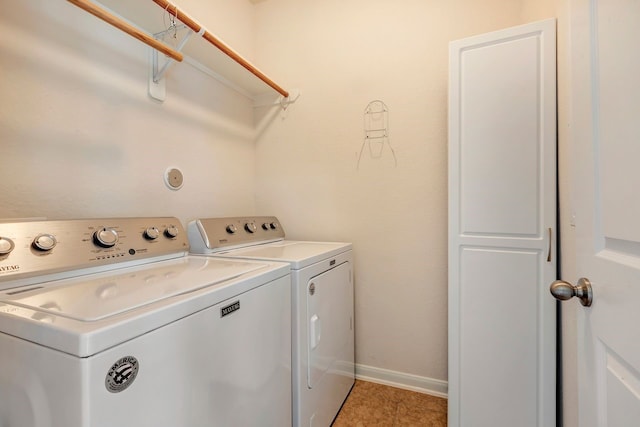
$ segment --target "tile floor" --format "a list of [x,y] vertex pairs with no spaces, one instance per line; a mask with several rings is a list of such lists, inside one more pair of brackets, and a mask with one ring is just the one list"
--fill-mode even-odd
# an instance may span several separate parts
[[447,403],[446,399],[369,382],[356,380],[355,385],[331,427],[385,427],[410,426],[447,427]]

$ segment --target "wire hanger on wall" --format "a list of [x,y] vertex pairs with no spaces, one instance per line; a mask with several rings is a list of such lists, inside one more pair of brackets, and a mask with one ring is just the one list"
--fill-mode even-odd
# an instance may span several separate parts
[[364,111],[364,139],[359,153],[357,167],[359,167],[363,152],[367,146],[370,158],[375,159],[379,159],[383,156],[385,144],[388,146],[394,161],[394,166],[397,166],[397,160],[394,149],[391,145],[389,135],[389,109],[383,101],[379,100],[374,100],[369,103]]

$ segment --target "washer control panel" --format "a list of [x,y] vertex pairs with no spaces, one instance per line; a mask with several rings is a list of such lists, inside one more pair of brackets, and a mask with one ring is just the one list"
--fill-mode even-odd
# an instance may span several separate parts
[[5,282],[32,276],[50,274],[161,256],[177,257],[186,255],[189,249],[187,236],[179,220],[173,217],[150,217],[148,218],[115,218],[47,221],[0,222],[0,290]]
[[204,253],[228,249],[232,247],[239,247],[274,241],[283,240],[285,236],[284,230],[275,216],[260,216],[258,217],[232,217],[199,219],[190,223],[188,227],[188,231],[192,252]]

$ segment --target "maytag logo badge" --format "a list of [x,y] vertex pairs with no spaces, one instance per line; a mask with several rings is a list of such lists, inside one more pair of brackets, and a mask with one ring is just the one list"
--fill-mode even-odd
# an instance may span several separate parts
[[240,309],[240,303],[241,302],[237,301],[227,306],[221,308],[221,317],[227,316],[228,315]]
[[7,265],[5,266],[0,266],[0,274],[15,272],[20,270],[20,266],[18,265]]

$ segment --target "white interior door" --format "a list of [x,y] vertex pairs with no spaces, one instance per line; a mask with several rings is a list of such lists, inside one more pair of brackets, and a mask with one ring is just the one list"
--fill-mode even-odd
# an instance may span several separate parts
[[[636,0],[571,0],[571,124],[574,153],[572,166],[574,173],[572,192],[577,254],[576,264],[578,277],[587,277],[593,285],[593,305],[578,310],[578,355],[579,427],[603,426],[640,426],[640,200],[638,189],[640,182],[640,84],[640,2]],[[562,304],[576,304],[574,300]]]
[[547,427],[555,424],[555,301],[548,291],[548,285],[556,276],[555,234],[556,230],[556,56],[555,23],[552,19],[452,42],[450,48],[449,150],[449,426],[532,426]]

